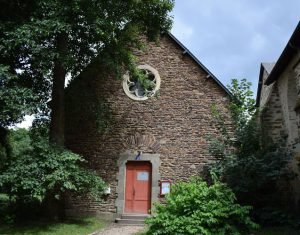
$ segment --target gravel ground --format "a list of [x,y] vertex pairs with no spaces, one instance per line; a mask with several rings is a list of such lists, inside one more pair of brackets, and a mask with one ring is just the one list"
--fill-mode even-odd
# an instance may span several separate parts
[[105,228],[104,230],[95,232],[89,235],[132,235],[138,232],[144,231],[145,227],[143,226],[124,225],[119,225],[115,223],[114,223]]

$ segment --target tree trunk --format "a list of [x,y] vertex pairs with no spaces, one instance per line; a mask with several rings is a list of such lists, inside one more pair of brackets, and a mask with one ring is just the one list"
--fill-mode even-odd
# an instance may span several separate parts
[[2,170],[2,166],[3,168],[7,162],[11,160],[10,157],[11,157],[12,149],[11,145],[8,139],[8,133],[9,133],[8,129],[1,126],[0,127],[0,152],[2,149],[3,153],[4,154],[0,155],[0,171]]
[[50,142],[60,146],[64,146],[64,125],[65,117],[64,108],[65,110],[64,103],[64,87],[66,75],[66,70],[64,66],[62,61],[67,52],[67,34],[63,33],[57,36],[57,47],[59,56],[54,63],[53,82],[52,94],[51,107],[51,111],[50,134]]
[[[63,62],[67,51],[67,45],[68,41],[67,34],[62,33],[57,36],[57,50],[59,55],[55,62],[54,61],[53,81],[51,107],[51,114],[50,129],[49,138],[50,142],[59,146],[63,147],[64,145],[65,110],[64,93],[64,87],[66,75],[66,69]],[[47,193],[44,203],[44,211],[48,218],[55,219],[59,218],[60,219],[64,217],[64,199],[58,200],[54,198],[54,194],[50,192]]]
[[55,189],[55,190],[48,192],[45,197],[41,206],[42,212],[42,216],[45,218],[56,221],[62,221],[66,218],[65,209],[65,197],[64,193],[60,194],[60,198],[58,199],[55,198],[56,192],[60,190],[59,189]]

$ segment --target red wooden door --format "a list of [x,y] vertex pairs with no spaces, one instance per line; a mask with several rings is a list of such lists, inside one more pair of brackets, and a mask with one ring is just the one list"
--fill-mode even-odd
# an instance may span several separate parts
[[126,165],[126,176],[125,199],[125,213],[133,213],[148,214],[150,209],[151,203],[151,176],[152,168],[150,162],[135,161],[133,162],[128,162]]

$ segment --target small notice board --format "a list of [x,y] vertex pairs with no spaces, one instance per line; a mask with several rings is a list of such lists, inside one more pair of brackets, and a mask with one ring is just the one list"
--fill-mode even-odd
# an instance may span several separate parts
[[170,193],[171,187],[171,182],[167,180],[163,181],[161,181],[160,184],[160,195],[163,196],[169,193]]

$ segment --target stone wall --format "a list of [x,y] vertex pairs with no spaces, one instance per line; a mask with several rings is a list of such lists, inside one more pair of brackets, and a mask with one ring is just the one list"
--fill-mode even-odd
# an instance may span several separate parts
[[[273,88],[273,84],[272,84],[268,86],[262,85],[262,87],[260,101],[260,106],[263,107],[267,104],[270,98]],[[264,84],[268,76],[268,72],[264,69],[263,75],[262,84]]]
[[[268,86],[263,85],[261,93],[261,99],[260,108],[262,112],[262,120],[265,127],[265,132],[268,136],[272,137],[275,142],[279,141],[279,137],[286,142],[286,146],[290,148],[299,141],[299,134],[298,132],[299,126],[297,123],[297,106],[299,98],[299,91],[297,91],[297,74],[295,64],[299,57],[295,57],[291,62],[285,69],[285,70],[275,82]],[[264,82],[265,80],[265,74],[264,76]]]
[[[117,177],[119,169],[117,163],[120,155],[127,151],[135,152],[140,151],[149,154],[160,154],[160,165],[159,169],[161,179],[169,179],[173,181],[184,180],[199,173],[205,164],[213,160],[208,151],[208,144],[207,139],[208,135],[218,136],[218,131],[212,123],[211,109],[212,105],[216,105],[220,111],[229,114],[225,106],[228,102],[227,93],[188,55],[167,35],[162,37],[159,44],[149,43],[146,51],[140,51],[136,52],[139,59],[139,64],[148,64],[159,72],[161,80],[160,94],[145,101],[134,101],[127,97],[122,89],[121,80],[101,75],[103,73],[86,73],[85,77],[75,80],[68,89],[67,99],[66,136],[66,145],[72,150],[84,156],[88,161],[88,167],[95,170],[110,186],[111,192],[101,204],[87,198],[73,198],[69,204],[69,209],[76,210],[108,212],[117,213],[115,202],[117,195]],[[97,115],[104,120],[99,123],[94,119]]]
[[283,127],[283,121],[282,108],[281,106],[279,93],[277,84],[272,84],[272,91],[268,96],[268,101],[265,105],[261,112],[260,117],[261,117],[263,136],[264,136],[263,140],[267,145],[270,144],[270,141],[276,142],[280,142],[285,136],[286,135],[285,130]]
[[285,131],[287,135],[287,145],[292,145],[296,142],[298,137],[298,133],[297,129],[296,122],[295,103],[297,99],[296,88],[295,78],[294,73],[292,70],[287,69],[282,75],[280,80],[279,78],[278,83],[280,98],[280,104],[282,108],[283,119],[283,123]]
[[[286,148],[286,151],[290,152],[292,156],[289,166],[291,171],[299,175],[295,179],[288,182],[285,181],[281,186],[284,190],[283,194],[286,207],[291,211],[299,211],[300,207],[300,180],[299,176],[300,150],[300,141],[299,137],[300,129],[300,114],[299,110],[300,98],[299,94],[300,94],[299,84],[298,78],[299,56],[297,56],[292,59],[283,72],[275,82],[271,84],[272,88],[269,98],[260,109],[262,110],[261,115],[262,125],[264,132],[264,140],[268,141],[270,139],[276,143],[281,144]],[[262,89],[262,92],[269,90],[267,89]]]

